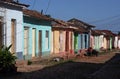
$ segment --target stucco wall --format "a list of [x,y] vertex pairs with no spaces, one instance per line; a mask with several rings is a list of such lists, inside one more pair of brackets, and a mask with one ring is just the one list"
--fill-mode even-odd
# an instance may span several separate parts
[[[42,33],[42,39],[41,37],[42,43],[41,41],[42,45],[42,53],[41,51],[42,55],[42,56],[46,56],[50,54],[51,46],[51,27],[49,26],[41,25],[26,23],[24,23],[24,27],[28,27],[29,29],[29,51],[28,52],[31,58],[31,54],[33,56],[38,56],[39,54],[38,42],[39,43],[38,37],[39,35],[38,36],[40,30]],[[33,38],[32,31],[33,28],[36,29],[36,34],[35,38],[36,36],[35,41],[36,45],[35,43],[36,46],[34,47],[36,47],[35,52],[31,52],[33,51],[32,48],[33,47],[32,43],[33,39],[31,38]],[[46,42],[46,38],[45,40],[46,32],[47,30],[49,32],[48,45],[49,45],[47,49]],[[24,50],[24,45],[22,49]],[[24,44],[24,40],[23,38],[23,42]]]
[[11,43],[11,19],[15,19],[16,21],[16,52],[23,52],[22,49],[23,46],[22,45],[23,31],[23,13],[20,11],[14,10],[6,9],[6,22],[7,32],[6,36],[7,40],[6,38],[7,41],[7,45],[8,47]]
[[60,44],[59,41],[59,31],[54,31],[53,34],[54,32],[53,36],[54,34],[53,43],[53,47],[54,53],[59,53]]

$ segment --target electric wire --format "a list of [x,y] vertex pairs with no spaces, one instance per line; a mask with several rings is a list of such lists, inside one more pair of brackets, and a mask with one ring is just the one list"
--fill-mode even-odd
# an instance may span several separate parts
[[32,8],[33,10],[36,4],[36,0],[34,0]]
[[49,0],[48,3],[45,13],[46,14],[50,6],[51,0]]
[[111,20],[116,18],[120,17],[120,14],[112,16],[102,19],[93,21],[88,22],[91,23],[98,23]]

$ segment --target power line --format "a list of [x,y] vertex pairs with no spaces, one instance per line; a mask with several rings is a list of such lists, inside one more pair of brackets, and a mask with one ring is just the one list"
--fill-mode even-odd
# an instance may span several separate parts
[[45,14],[46,14],[50,6],[51,0],[49,0],[48,3],[48,5],[46,9]]
[[89,22],[90,23],[98,23],[110,20],[120,17],[120,14],[113,16],[102,19]]
[[32,9],[34,9],[36,2],[36,0],[34,0],[33,4]]
[[109,25],[113,24],[111,25],[116,24],[120,24],[120,18],[116,18],[118,19],[114,19],[114,20],[102,23],[97,24],[95,24],[100,26],[103,25]]

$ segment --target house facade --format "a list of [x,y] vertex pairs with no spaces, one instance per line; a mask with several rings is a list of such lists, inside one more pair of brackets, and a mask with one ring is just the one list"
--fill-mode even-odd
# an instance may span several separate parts
[[116,34],[113,33],[109,30],[92,30],[91,39],[92,39],[91,42],[92,44],[91,45],[94,49],[98,50],[103,49],[110,49],[118,47],[117,46],[117,42],[118,38]]
[[95,49],[99,51],[104,45],[104,37],[103,33],[99,30],[92,30],[91,37],[90,41],[91,39],[91,46],[94,50]]
[[73,18],[74,19],[71,19],[67,22],[70,22],[73,26],[78,28],[80,30],[76,31],[78,30],[75,30],[74,35],[74,49],[76,53],[80,51],[78,50],[83,50],[89,48],[90,46],[90,37],[91,33],[90,32],[91,30],[94,26],[88,24],[77,19]]
[[0,36],[0,46],[4,45],[8,46],[12,44],[12,46],[10,50],[11,52],[16,54],[16,55],[20,53],[21,55],[20,57],[20,54],[18,58],[22,58],[22,52],[23,54],[22,47],[23,47],[22,45],[23,33],[22,35],[23,27],[23,14],[22,9],[28,7],[28,5],[22,4],[19,3],[12,0],[1,0],[0,3],[0,33],[1,31]]
[[23,27],[24,32],[23,37],[24,35],[23,44],[24,42],[23,49],[24,53],[23,54],[25,59],[31,59],[36,57],[40,57],[47,56],[50,54],[51,46],[51,42],[50,44],[51,38],[51,22],[49,18],[47,16],[43,15],[36,11],[30,10],[26,10],[22,11],[24,12],[23,21],[24,19],[24,29]]
[[58,20],[54,19],[54,23],[52,25],[52,46],[51,53],[54,54],[59,54],[64,55],[71,52],[74,48],[74,42],[73,38],[74,34],[73,32],[73,28],[72,28],[67,24],[68,23],[61,20]]
[[109,50],[113,48],[114,46],[115,36],[114,32],[113,34],[110,30],[101,30],[101,31],[104,35],[104,41],[103,46],[105,49],[109,49]]

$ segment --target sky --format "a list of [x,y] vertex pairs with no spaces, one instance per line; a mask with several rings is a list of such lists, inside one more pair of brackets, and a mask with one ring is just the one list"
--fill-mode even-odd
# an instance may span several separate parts
[[44,14],[48,14],[52,16],[54,18],[60,19],[66,21],[73,18],[76,18],[87,23],[92,24],[90,25],[95,25],[96,27],[96,29],[106,29],[110,30],[114,32],[116,32],[120,31],[120,0],[19,0],[20,3],[22,3],[30,5],[30,7],[28,9],[36,10],[40,12],[41,12],[42,9]]

